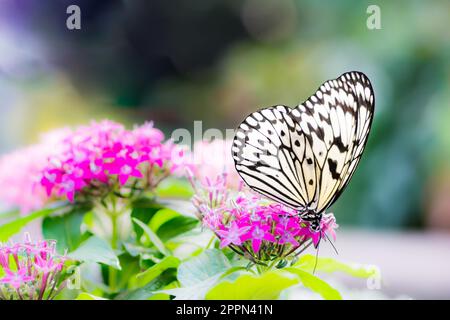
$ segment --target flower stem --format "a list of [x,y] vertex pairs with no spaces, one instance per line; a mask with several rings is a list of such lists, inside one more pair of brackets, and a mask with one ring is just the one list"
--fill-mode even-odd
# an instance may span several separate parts
[[216,237],[216,235],[213,235],[210,239],[208,243],[205,248],[205,250],[210,248],[210,247],[214,241]]
[[4,295],[2,287],[0,285],[0,300],[6,300],[6,296]]
[[44,294],[47,286],[48,275],[45,271],[42,277],[42,281],[40,290],[38,298],[38,300],[42,300]]
[[24,299],[20,291],[20,288],[17,288],[16,291],[20,300],[24,300]]
[[265,271],[263,270],[261,265],[256,264],[256,266],[255,264],[258,274],[261,274]]
[[[118,218],[117,214],[114,212],[110,215],[111,219],[112,226],[111,237],[111,246],[113,250],[117,249],[118,236],[118,232],[117,219]],[[112,292],[115,292],[117,288],[116,289],[117,283],[117,278],[118,274],[116,269],[112,267],[109,267],[109,285]]]

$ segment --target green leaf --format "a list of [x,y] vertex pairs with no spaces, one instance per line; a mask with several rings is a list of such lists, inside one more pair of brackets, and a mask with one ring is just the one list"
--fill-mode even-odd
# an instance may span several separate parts
[[155,213],[149,223],[150,228],[155,232],[162,241],[166,241],[172,238],[191,230],[196,227],[199,223],[198,219],[182,215],[178,212],[172,209],[164,208]]
[[176,281],[176,273],[174,269],[167,269],[157,277],[143,287],[135,290],[129,291],[125,291],[118,295],[115,299],[126,300],[144,300],[162,298],[166,299],[169,297],[165,294],[157,293],[157,290],[165,288],[170,288],[174,286],[170,284]]
[[303,285],[307,288],[321,295],[324,299],[329,300],[342,300],[341,294],[327,283],[321,279],[314,275],[310,273],[300,269],[292,267],[289,267],[282,270],[298,275]]
[[174,218],[160,226],[157,233],[161,240],[166,241],[189,231],[193,229],[199,225],[199,221],[196,219],[183,216],[179,216]]
[[170,255],[170,251],[166,248],[161,240],[147,225],[138,219],[134,218],[132,218],[133,222],[139,226],[149,238],[150,240],[160,252],[167,256]]
[[149,223],[149,227],[155,232],[159,231],[158,230],[162,225],[170,220],[180,216],[180,214],[179,213],[175,211],[170,209],[164,208],[165,209],[158,210],[154,215],[150,221]]
[[136,275],[135,280],[131,283],[130,287],[135,288],[144,286],[160,275],[164,271],[171,268],[177,268],[180,263],[179,259],[173,256],[166,257],[158,263],[154,265],[145,271]]
[[226,271],[231,268],[231,264],[224,254],[220,250],[214,249],[207,249],[200,254],[180,264],[178,271],[178,279],[181,285],[186,287],[194,285],[199,282],[209,279]]
[[193,196],[193,192],[192,187],[189,182],[185,180],[175,179],[170,179],[170,178],[162,181],[157,188],[156,193],[158,197],[169,198],[176,198],[181,199],[179,198],[189,199]]
[[61,216],[48,216],[44,218],[42,225],[43,234],[45,239],[53,239],[57,241],[58,252],[63,253],[66,248],[69,252],[74,250],[78,247],[82,240],[81,227],[86,210],[75,209]]
[[96,296],[86,292],[82,292],[74,299],[77,300],[107,300],[107,299],[100,297]]
[[24,217],[20,217],[7,223],[0,226],[0,242],[5,242],[12,236],[21,231],[22,228],[32,221],[39,218],[49,215],[59,208],[57,207],[53,208],[48,208],[36,211]]
[[159,251],[153,248],[150,248],[133,243],[129,242],[124,242],[122,243],[123,247],[128,254],[133,257],[144,256],[144,255],[151,256],[159,253]]
[[222,276],[232,265],[221,251],[214,249],[207,249],[199,255],[192,258],[182,263],[178,268],[178,280],[182,287],[173,289],[157,291],[160,293],[165,293],[176,297],[177,300],[194,299],[203,299],[210,288],[214,286],[221,278]]
[[270,271],[260,275],[246,274],[239,276],[234,282],[227,281],[223,281],[210,290],[206,295],[206,299],[213,300],[270,300],[278,298],[282,290],[294,285],[299,282],[298,278],[286,272],[274,271]]
[[17,217],[20,215],[20,211],[18,209],[14,209],[9,211],[0,213],[0,220],[16,218]]
[[154,294],[159,294],[161,293],[170,295],[175,297],[175,300],[199,300],[204,299],[207,292],[220,280],[221,274],[217,274],[203,281],[198,282],[194,285],[187,287],[182,287],[178,288],[155,291]]
[[196,218],[196,213],[197,211],[192,202],[184,200],[174,199],[164,199],[162,200],[158,200],[158,204],[162,206],[164,208],[170,209],[179,213],[180,215],[192,218]]
[[[131,217],[139,220],[146,224],[148,224],[156,212],[157,212],[164,207],[159,204],[156,204],[153,199],[147,198],[140,198],[132,202],[132,206]],[[138,239],[144,234],[143,230],[137,226],[135,226],[134,230],[136,234]]]
[[[169,294],[163,293],[152,293],[154,294],[146,299],[151,300],[171,300],[171,296]],[[176,281],[174,281],[163,287],[163,289],[169,289],[176,288],[178,284],[178,282]]]
[[130,255],[126,252],[118,256],[121,268],[121,270],[117,277],[117,283],[116,287],[121,289],[128,288],[129,282],[135,279],[136,274],[138,274],[141,270],[139,263],[140,261],[139,257],[134,257]]
[[92,262],[104,264],[112,267],[121,271],[121,267],[118,258],[111,247],[106,241],[95,236],[91,236],[91,237],[81,243],[79,247],[74,251],[68,254],[68,257],[72,258],[72,259],[84,262]]
[[[333,273],[334,272],[342,272],[351,276],[361,278],[368,278],[372,276],[377,272],[375,266],[344,263],[338,261],[332,258],[317,258],[312,255],[303,255],[292,267],[299,268],[313,274],[314,269],[319,272]],[[317,267],[316,264],[316,258],[317,260]]]

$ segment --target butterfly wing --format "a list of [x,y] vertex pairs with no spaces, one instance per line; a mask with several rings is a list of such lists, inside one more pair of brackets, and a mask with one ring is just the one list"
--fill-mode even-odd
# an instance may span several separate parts
[[373,117],[374,103],[374,94],[369,80],[364,74],[357,72],[348,72],[336,79],[325,82],[311,97],[294,109],[283,106],[277,106],[254,112],[243,121],[237,130],[233,143],[232,152],[237,170],[245,182],[254,190],[276,201],[297,209],[307,208],[319,214],[333,203],[341,194],[354,172],[363,152]]
[[310,206],[317,212],[321,212],[333,204],[341,194],[350,180],[359,162],[365,146],[372,122],[374,111],[374,95],[370,80],[361,72],[348,72],[334,80],[330,80],[321,85],[317,92],[291,112],[292,116],[299,124],[304,134],[312,147],[318,180],[313,183],[318,186],[317,196]]
[[248,185],[256,191],[274,200],[294,208],[305,205],[308,201],[306,187],[304,183],[303,176],[299,170],[299,163],[296,155],[302,153],[301,146],[296,146],[294,141],[306,140],[302,134],[299,126],[290,116],[291,109],[285,106],[275,106],[251,113],[238,127],[232,146],[232,153],[238,173]]

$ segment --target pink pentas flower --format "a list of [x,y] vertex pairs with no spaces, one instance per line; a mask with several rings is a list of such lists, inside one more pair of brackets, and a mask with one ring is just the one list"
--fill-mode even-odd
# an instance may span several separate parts
[[186,171],[188,170],[192,172],[194,166],[190,160],[190,153],[188,147],[186,146],[174,144],[172,140],[168,140],[164,145],[161,152],[162,156],[161,159],[170,159],[171,167],[170,171],[172,175],[178,176],[182,176],[186,175]]
[[141,148],[145,149],[146,148],[156,147],[160,146],[164,139],[164,134],[158,129],[154,128],[153,122],[146,122],[141,126],[137,126],[133,129],[132,134],[135,140],[136,145]]
[[53,299],[60,286],[64,286],[63,270],[66,257],[56,253],[56,241],[32,241],[29,235],[25,234],[24,241],[18,243],[0,244],[0,270],[2,275],[0,278],[0,299],[13,299],[30,300]]
[[334,215],[330,214],[325,214],[322,219],[321,222],[321,232],[324,234],[328,234],[332,237],[335,242],[336,239],[336,230],[339,226],[336,222]]
[[308,227],[301,228],[299,231],[299,236],[303,236],[303,237],[312,239],[314,246],[317,246],[322,240],[327,241],[327,235],[330,235],[335,242],[336,236],[335,230],[339,227],[337,226],[335,218],[333,214],[325,214],[322,218],[320,225],[320,230],[316,232],[310,230],[310,228]]
[[50,169],[46,171],[42,174],[42,177],[40,183],[45,189],[48,197],[49,196],[50,196],[55,185],[61,182],[62,174],[62,170],[54,168],[55,169]]
[[223,225],[223,210],[220,208],[211,208],[204,204],[199,205],[202,207],[202,211],[205,212],[204,219],[202,220],[202,224],[208,228],[212,230],[216,230],[220,229]]
[[235,222],[237,221],[233,221],[229,227],[225,229],[221,230],[217,230],[216,233],[221,237],[221,241],[220,246],[222,248],[231,244],[237,245],[241,245],[242,241],[242,237],[248,232],[251,227],[249,226],[245,226],[241,227]]
[[15,272],[12,271],[8,269],[5,269],[6,275],[2,278],[0,280],[1,283],[10,285],[16,290],[20,288],[24,283],[29,282],[34,280],[34,277],[30,275],[27,275],[27,271],[24,267]]
[[288,243],[294,246],[299,246],[299,242],[296,240],[294,232],[290,230],[282,228],[278,228],[277,231],[277,236],[279,236],[278,241],[279,244],[286,244]]
[[60,267],[58,262],[55,263],[52,258],[48,258],[48,259],[45,258],[40,255],[36,255],[35,260],[35,268],[39,271],[43,273],[41,274],[47,275]]
[[220,208],[224,206],[226,201],[228,197],[229,192],[226,186],[227,176],[226,174],[221,174],[217,176],[213,180],[206,177],[201,185],[202,186],[197,187],[195,178],[190,170],[188,168],[187,173],[188,177],[196,193],[192,199],[193,203],[197,206],[204,205],[203,208]]
[[193,147],[192,160],[194,166],[193,173],[195,177],[201,181],[205,180],[207,178],[211,179],[224,173],[227,174],[226,186],[233,190],[237,190],[241,188],[243,184],[243,181],[235,169],[234,162],[231,156],[231,151],[232,141],[230,140],[215,139],[213,142],[203,141],[199,141],[195,143]]
[[[161,131],[153,127],[153,123],[146,123],[131,130],[127,130],[122,124],[105,120],[100,122],[93,122],[89,125],[76,128],[72,130],[68,129],[62,130],[57,134],[48,136],[37,145],[19,153],[4,157],[0,162],[0,186],[7,183],[10,195],[7,200],[11,200],[11,204],[34,208],[41,207],[48,201],[55,198],[66,198],[73,203],[80,194],[83,198],[115,190],[117,185],[122,188],[132,184],[138,190],[153,190],[161,180],[171,174],[185,172],[181,168],[188,163],[184,160],[187,152],[170,141],[164,141],[164,136]],[[26,160],[16,161],[20,158]]]
[[[53,130],[40,136],[39,140],[36,144],[13,151],[0,157],[0,188],[2,191],[0,195],[0,202],[4,205],[19,208],[22,213],[26,213],[41,208],[47,203],[49,198],[45,188],[50,188],[52,175],[49,175],[49,179],[48,186],[41,185],[42,170],[47,166],[53,154],[63,151],[61,141],[64,140],[71,131],[66,128]],[[55,180],[59,177],[54,177]]]
[[297,211],[266,199],[244,188],[239,191],[233,191],[228,188],[227,174],[221,174],[214,179],[206,176],[201,180],[191,176],[190,180],[195,191],[192,201],[197,210],[197,214],[203,225],[215,233],[219,239],[221,248],[230,247],[237,253],[241,254],[255,263],[264,264],[277,259],[284,259],[295,255],[297,251],[305,249],[311,244],[316,245],[329,234],[335,240],[335,231],[337,227],[333,214],[324,214],[319,231],[315,232],[311,230],[309,222],[303,221]]
[[44,205],[48,198],[44,186],[38,185],[40,171],[45,165],[47,155],[50,151],[47,146],[40,144],[15,151],[0,158],[0,188],[2,191],[0,195],[0,202],[8,206],[20,208],[21,212],[27,213]]
[[142,178],[143,176],[142,172],[140,171],[138,167],[141,162],[139,154],[134,150],[129,147],[125,148],[121,148],[120,151],[114,154],[110,154],[106,157],[113,159],[105,164],[105,168],[109,174],[117,175],[119,182],[123,187],[126,183],[130,177]]
[[4,269],[8,267],[9,261],[8,262],[9,256],[7,250],[4,248],[0,247],[0,267],[2,267]]
[[272,234],[271,230],[271,226],[267,224],[263,224],[259,221],[255,223],[252,223],[251,228],[244,236],[243,239],[246,240],[250,240],[251,242],[252,248],[254,252],[258,252],[260,250],[261,244],[264,241],[275,243],[276,239],[274,235]]

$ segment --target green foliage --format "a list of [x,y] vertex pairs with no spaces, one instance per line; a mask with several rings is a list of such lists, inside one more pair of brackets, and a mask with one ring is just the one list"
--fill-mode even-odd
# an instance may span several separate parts
[[55,239],[58,245],[57,248],[60,253],[64,253],[65,249],[72,251],[76,249],[83,240],[83,236],[81,230],[81,226],[86,212],[90,210],[90,208],[74,208],[73,210],[60,216],[49,216],[45,217],[42,223],[42,231],[45,239]]
[[111,247],[106,241],[95,236],[88,237],[88,239],[81,243],[79,247],[74,251],[68,254],[68,257],[78,261],[87,262],[92,262],[104,264],[112,267],[120,271],[121,267],[117,256]]
[[160,239],[164,241],[168,240],[193,229],[199,224],[198,220],[194,218],[185,216],[174,210],[166,208],[157,211],[151,219],[149,225],[152,230],[157,233]]
[[224,273],[232,265],[221,251],[214,249],[207,249],[197,256],[196,256],[181,264],[178,270],[178,279],[182,286],[191,286],[203,281],[213,278],[220,274]]
[[300,269],[296,268],[289,267],[285,269],[286,271],[297,275],[304,286],[312,291],[317,293],[321,295],[324,299],[329,300],[342,300],[341,294],[327,283],[318,277],[310,273]]
[[167,179],[163,181],[158,187],[155,194],[159,197],[164,198],[190,199],[193,195],[193,191],[191,186],[189,182],[184,180],[176,179]]
[[[69,250],[68,257],[83,268],[82,288],[80,292],[70,292],[60,295],[80,300],[126,299],[277,299],[285,289],[295,286],[302,286],[318,294],[325,299],[342,299],[339,292],[312,272],[316,263],[316,256],[304,255],[293,265],[280,269],[255,268],[236,256],[232,250],[204,249],[206,242],[186,255],[176,256],[177,246],[186,245],[191,237],[199,233],[199,222],[194,216],[188,203],[173,200],[156,202],[154,198],[141,198],[132,202],[128,211],[113,212],[101,211],[102,219],[95,219],[103,208],[92,207],[74,207],[68,211],[52,215],[58,207],[38,211],[26,217],[20,217],[0,227],[0,239],[6,239],[20,231],[22,227],[34,219],[43,218],[42,227],[44,237],[57,240],[59,251]],[[354,277],[365,278],[370,277],[376,271],[368,267],[342,263],[330,258],[318,258],[316,270],[323,273],[341,272]],[[119,223],[116,228],[109,229],[108,223],[101,225],[101,233],[98,224],[106,219],[121,221],[129,221],[130,234],[126,236],[121,232],[124,226]],[[101,271],[102,277],[99,282],[94,270]]]
[[149,226],[154,232],[157,232],[160,227],[167,222],[175,218],[180,216],[181,215],[177,212],[173,210],[164,208],[157,211],[153,216],[150,221]]
[[199,224],[198,220],[191,218],[182,216],[178,216],[170,220],[163,225],[159,228],[157,233],[160,238],[165,241],[169,240],[175,237],[191,230],[198,226]]
[[298,278],[286,272],[276,271],[269,271],[260,275],[246,274],[242,275],[232,282],[228,281],[223,281],[207,292],[206,299],[215,300],[221,299],[232,300],[263,300],[276,299],[280,296],[281,291],[298,283]]
[[77,300],[106,300],[105,298],[99,297],[92,294],[86,292],[82,292],[74,299]]
[[[163,208],[161,205],[155,203],[153,199],[147,198],[140,198],[132,202],[131,207],[131,217],[137,219],[147,225],[152,218],[159,210]],[[137,224],[134,228],[134,231],[138,240],[142,236],[144,232]]]
[[134,280],[130,283],[130,287],[142,287],[146,285],[153,280],[159,276],[168,269],[174,268],[176,269],[180,263],[178,258],[171,256],[166,257],[158,263],[147,269],[146,271],[136,274]]
[[347,274],[353,277],[362,278],[368,278],[374,275],[376,271],[374,267],[365,265],[343,263],[331,258],[324,258],[316,257],[312,255],[304,255],[292,266],[312,273],[314,269],[318,272],[323,272],[327,273],[340,272]]
[[[46,236],[52,236],[71,250],[69,257],[88,264],[96,263],[102,265],[101,270],[104,284],[90,282],[85,284],[90,287],[88,292],[95,291],[99,294],[109,298],[120,299],[127,299],[131,297],[141,299],[169,299],[169,295],[165,293],[152,293],[156,290],[174,288],[177,280],[176,273],[180,260],[172,255],[167,245],[174,238],[198,226],[198,220],[180,213],[173,209],[176,205],[169,209],[151,197],[142,197],[131,202],[129,211],[123,211],[116,213],[95,207],[88,213],[74,210],[66,215],[50,218],[44,222]],[[132,233],[125,237],[120,232],[124,227],[120,222],[115,229],[110,229],[111,224],[106,219],[121,221],[130,220]],[[98,225],[101,221],[105,222],[102,226],[100,233]],[[88,230],[88,233],[81,233],[82,230]],[[170,205],[173,201],[165,202]],[[82,242],[87,236],[91,237]],[[172,243],[171,247],[177,246]],[[71,245],[71,241],[76,245]]]
[[181,264],[178,269],[178,280],[181,286],[180,288],[159,291],[162,293],[170,294],[179,300],[188,299],[203,299],[208,291],[218,282],[223,274],[232,266],[226,257],[221,251],[214,249],[209,249],[204,251],[199,255],[192,258]]
[[112,271],[113,275],[117,276],[116,283],[117,290],[121,290],[129,288],[129,283],[135,279],[136,274],[140,273],[142,269],[140,265],[140,256],[131,256],[128,252],[124,252],[118,256],[119,261],[121,268],[120,272],[115,271],[117,270]]
[[170,255],[170,251],[166,248],[163,242],[159,238],[156,234],[156,233],[151,230],[148,226],[141,221],[135,218],[133,218],[133,222],[139,226],[143,230],[144,234],[148,237],[151,242],[162,254],[167,255],[165,256]]
[[0,226],[0,242],[5,242],[12,236],[21,231],[22,228],[32,221],[49,215],[59,208],[57,207],[53,208],[46,208],[32,213],[26,216],[17,218],[7,223]]
[[115,299],[128,300],[144,300],[159,299],[166,300],[170,299],[170,295],[166,293],[157,291],[159,290],[170,289],[174,287],[176,279],[176,272],[172,269],[168,269],[163,272],[160,275],[144,286],[135,290],[125,291],[118,295]]

